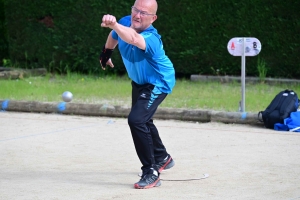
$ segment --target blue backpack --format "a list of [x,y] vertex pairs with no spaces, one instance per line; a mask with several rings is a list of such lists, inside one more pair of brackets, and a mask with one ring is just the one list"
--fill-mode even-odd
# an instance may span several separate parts
[[270,104],[264,111],[260,111],[258,114],[258,120],[264,123],[264,126],[267,128],[274,129],[274,124],[279,123],[283,124],[285,118],[286,118],[290,117],[290,113],[293,112],[297,111],[297,110],[299,106],[299,100],[297,94],[292,90],[284,90],[277,94]]

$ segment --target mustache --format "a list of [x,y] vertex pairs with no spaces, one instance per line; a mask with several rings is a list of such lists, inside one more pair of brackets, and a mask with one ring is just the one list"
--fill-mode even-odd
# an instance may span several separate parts
[[132,17],[132,20],[137,21],[139,21],[140,23],[141,19],[141,18],[134,16],[136,17]]

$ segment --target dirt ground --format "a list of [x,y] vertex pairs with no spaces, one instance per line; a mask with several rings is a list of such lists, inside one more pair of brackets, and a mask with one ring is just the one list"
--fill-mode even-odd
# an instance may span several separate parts
[[126,119],[122,118],[93,117],[51,114],[0,112],[0,196],[0,200],[85,199],[93,200],[118,199],[142,200],[159,199],[213,199],[231,200],[235,199],[290,200],[300,199],[300,133],[280,132],[255,126],[217,123],[201,123],[166,120],[155,120],[164,144],[176,163],[173,168],[161,174],[161,179],[187,179],[203,177],[203,174],[209,174],[208,178],[199,180],[187,181],[162,181],[162,185],[156,188],[141,190],[134,189],[133,184],[139,180],[138,174],[141,166],[136,154]]

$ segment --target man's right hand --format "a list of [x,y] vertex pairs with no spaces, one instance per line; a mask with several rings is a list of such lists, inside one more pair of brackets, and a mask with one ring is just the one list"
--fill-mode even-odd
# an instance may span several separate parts
[[102,19],[101,27],[107,27],[113,29],[113,26],[116,25],[117,21],[115,16],[107,14],[108,15],[104,15]]

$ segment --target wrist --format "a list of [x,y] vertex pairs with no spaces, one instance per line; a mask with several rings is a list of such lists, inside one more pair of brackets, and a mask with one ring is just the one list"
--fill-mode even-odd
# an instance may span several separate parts
[[104,67],[105,67],[107,62],[110,58],[112,54],[114,49],[110,49],[105,47],[105,44],[102,49],[102,51],[99,57],[100,62],[103,68]]
[[107,24],[107,27],[113,30],[115,30],[117,27],[117,22],[115,22],[113,23]]
[[111,51],[111,53],[114,49],[106,47],[106,45],[104,45],[102,49],[102,52]]

